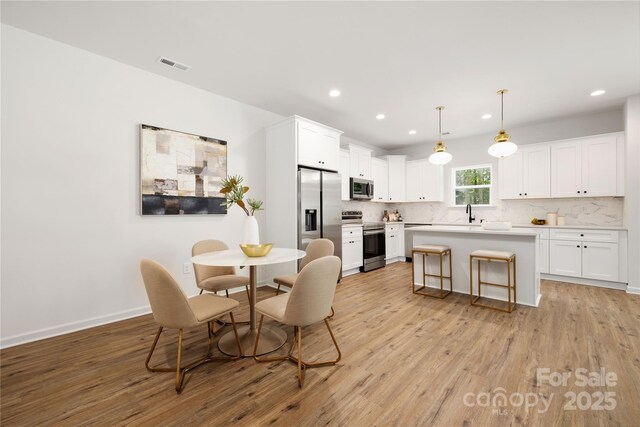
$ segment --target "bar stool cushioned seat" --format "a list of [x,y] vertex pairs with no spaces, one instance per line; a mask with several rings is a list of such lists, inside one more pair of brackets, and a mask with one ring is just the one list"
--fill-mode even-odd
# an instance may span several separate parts
[[482,257],[497,258],[506,259],[511,258],[515,254],[512,252],[504,251],[486,250],[476,250],[471,253],[472,256],[477,257]]
[[427,251],[432,252],[443,253],[451,249],[447,246],[437,245],[418,245],[414,247],[415,252],[416,251]]

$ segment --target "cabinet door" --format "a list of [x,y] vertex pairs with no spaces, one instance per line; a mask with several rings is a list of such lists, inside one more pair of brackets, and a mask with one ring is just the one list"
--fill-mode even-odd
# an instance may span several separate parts
[[336,132],[326,129],[322,129],[320,135],[320,145],[318,149],[320,154],[320,160],[322,163],[322,168],[327,170],[338,171],[340,167],[340,135]]
[[362,238],[361,234],[356,236],[344,237],[343,240],[343,251],[342,255],[343,271],[344,271],[360,267],[363,263],[363,255]]
[[411,202],[420,201],[422,187],[420,184],[420,161],[408,161],[406,164],[406,201]]
[[389,177],[387,160],[373,158],[371,159],[372,171],[372,177],[374,184],[374,196],[373,201],[384,202],[388,202],[388,181]]
[[581,182],[582,178],[581,147],[581,141],[573,141],[565,143],[551,145],[551,197],[578,197],[582,195],[582,187]]
[[618,281],[619,274],[618,243],[603,243],[583,242],[582,255],[582,277],[586,278],[609,281]]
[[565,241],[549,240],[550,244],[549,273],[552,274],[576,277],[581,277],[582,261],[581,256],[582,250],[582,246],[580,242],[570,241]]
[[387,156],[388,168],[388,198],[390,202],[404,202],[406,199],[406,161],[404,156]]
[[363,148],[352,148],[349,150],[350,156],[350,173],[351,177],[366,179],[371,179],[371,152]]
[[322,142],[321,129],[317,126],[304,122],[298,122],[298,164],[304,166],[319,168],[323,167],[319,148],[322,146]]
[[540,239],[540,245],[539,256],[540,260],[539,265],[541,273],[549,273],[549,267],[550,253],[549,240],[544,239]]
[[522,170],[522,153],[520,149],[513,155],[499,159],[499,195],[500,199],[518,199],[522,197],[523,192],[522,179],[523,175]]
[[550,147],[546,145],[531,147],[524,147],[522,151],[522,185],[523,197],[530,198],[550,198],[550,172],[551,160]]
[[386,247],[385,249],[386,253],[385,256],[385,260],[393,259],[397,257],[399,252],[398,243],[398,230],[392,231],[385,231],[385,243]]
[[421,201],[443,201],[444,192],[443,189],[443,166],[431,164],[428,160],[420,161],[420,181],[421,189],[420,193]]
[[340,150],[340,167],[339,172],[341,176],[341,196],[342,200],[350,200],[349,181],[350,183],[349,163],[350,159],[349,152],[345,150]]
[[617,148],[616,135],[590,138],[583,141],[581,149],[582,155],[582,195],[587,197],[616,196],[616,187],[617,175],[616,166]]

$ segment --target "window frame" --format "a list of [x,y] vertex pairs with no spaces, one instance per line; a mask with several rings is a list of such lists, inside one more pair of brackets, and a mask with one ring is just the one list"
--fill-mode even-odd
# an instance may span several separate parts
[[[456,190],[460,189],[483,188],[489,188],[489,204],[472,204],[473,207],[489,207],[493,206],[494,196],[494,183],[493,164],[484,164],[454,167],[451,168],[451,199],[453,207],[466,207],[466,204],[462,205],[456,204]],[[456,186],[456,173],[461,170],[484,169],[489,168],[490,178],[491,182],[488,184],[465,186]]]

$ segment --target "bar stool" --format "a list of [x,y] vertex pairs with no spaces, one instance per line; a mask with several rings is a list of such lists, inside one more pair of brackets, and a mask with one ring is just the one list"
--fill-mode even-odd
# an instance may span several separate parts
[[[516,303],[516,256],[513,252],[488,250],[475,250],[470,255],[470,305],[474,305],[505,312],[511,313],[515,307]],[[494,262],[492,261],[505,262],[507,266],[507,285],[481,281],[480,264],[481,261]],[[506,308],[482,304],[477,302],[481,297],[481,285],[486,285],[507,288],[508,299]],[[473,292],[473,260],[477,258],[478,276],[478,294],[476,297]],[[511,280],[511,265],[513,262],[513,286]],[[513,304],[511,298],[511,290],[513,287]]]
[[[451,250],[448,246],[434,245],[419,245],[412,248],[412,293],[442,299],[452,293],[452,269]],[[423,285],[416,290],[415,278],[415,270],[416,254],[422,254],[422,260]],[[439,257],[439,266],[440,264],[439,274],[431,274],[427,272],[426,261],[429,255]],[[440,279],[440,292],[427,292],[427,277],[436,277]],[[449,261],[449,276],[444,276],[443,269],[443,257],[448,255]],[[444,291],[443,284],[444,279],[449,280],[449,291]]]

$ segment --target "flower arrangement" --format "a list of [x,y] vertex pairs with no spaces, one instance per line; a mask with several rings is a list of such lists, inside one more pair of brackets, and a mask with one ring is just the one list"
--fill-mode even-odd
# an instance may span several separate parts
[[222,187],[220,191],[225,197],[225,201],[220,205],[228,207],[227,209],[231,208],[234,204],[237,205],[244,210],[247,216],[253,216],[256,211],[263,210],[263,202],[256,199],[247,198],[246,204],[244,200],[245,194],[249,192],[250,188],[247,186],[242,185],[244,178],[239,175],[233,175],[223,179],[221,183]]

